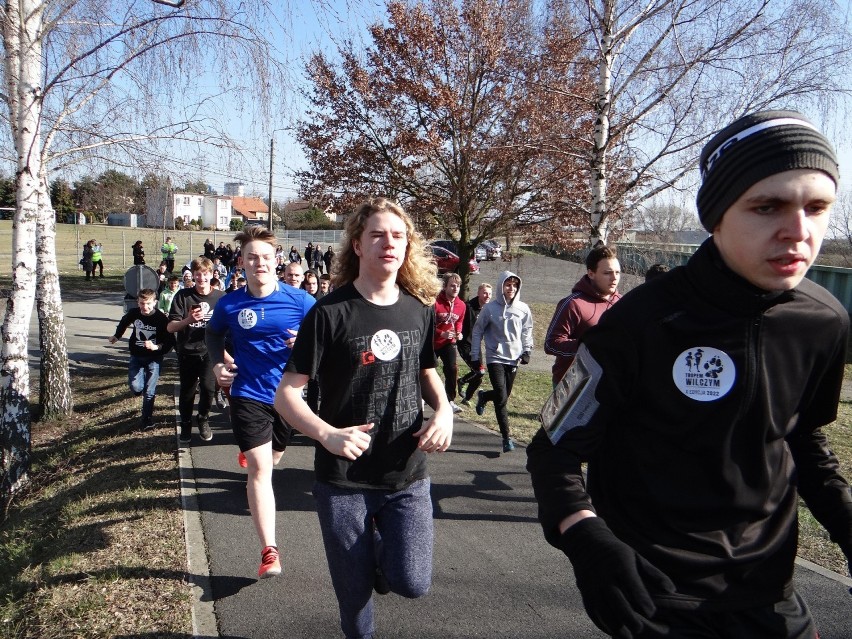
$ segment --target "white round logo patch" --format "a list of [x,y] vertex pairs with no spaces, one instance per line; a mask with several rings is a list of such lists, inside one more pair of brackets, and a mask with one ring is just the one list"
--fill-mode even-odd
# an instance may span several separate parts
[[377,359],[384,361],[389,361],[394,359],[401,352],[401,342],[399,336],[395,333],[387,329],[383,329],[376,332],[371,339],[371,350]]
[[253,310],[249,309],[242,309],[238,315],[238,322],[240,326],[244,329],[251,329],[256,325],[257,321],[257,314]]
[[736,378],[736,373],[733,361],[725,352],[711,347],[693,347],[681,353],[673,364],[672,373],[674,383],[683,394],[691,399],[704,402],[717,400],[726,395],[731,390]]

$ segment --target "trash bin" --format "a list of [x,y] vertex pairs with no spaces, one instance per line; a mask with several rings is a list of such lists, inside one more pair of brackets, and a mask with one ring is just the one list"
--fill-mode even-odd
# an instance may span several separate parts
[[124,300],[124,312],[126,313],[131,309],[136,307],[136,302],[139,291],[146,288],[152,289],[156,292],[159,286],[159,277],[156,271],[150,267],[145,265],[134,265],[124,274],[124,285],[126,293]]

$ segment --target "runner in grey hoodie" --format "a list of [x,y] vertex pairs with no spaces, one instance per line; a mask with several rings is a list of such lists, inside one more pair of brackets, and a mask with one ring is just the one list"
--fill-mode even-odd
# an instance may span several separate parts
[[521,278],[508,270],[500,274],[494,298],[483,307],[473,328],[472,337],[471,361],[478,367],[481,359],[480,342],[485,339],[485,360],[492,387],[490,391],[478,391],[476,413],[482,415],[488,401],[494,401],[497,420],[503,440],[503,452],[510,452],[516,448],[509,429],[507,403],[512,390],[518,364],[528,364],[533,346],[532,328],[533,320],[529,307],[519,299],[521,284]]

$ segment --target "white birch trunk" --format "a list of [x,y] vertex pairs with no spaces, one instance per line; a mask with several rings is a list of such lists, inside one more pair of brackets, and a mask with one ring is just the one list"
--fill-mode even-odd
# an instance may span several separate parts
[[6,87],[16,155],[17,204],[13,227],[12,252],[12,285],[2,329],[2,353],[0,357],[0,504],[4,517],[15,494],[26,481],[30,457],[30,421],[28,348],[29,328],[35,294],[36,256],[35,240],[39,190],[41,151],[39,128],[42,95],[41,46],[42,11],[37,0],[18,0],[6,3],[6,20],[4,26]]
[[55,214],[50,201],[45,167],[42,162],[42,178],[40,182],[39,212],[36,229],[37,278],[36,302],[39,324],[39,335],[41,354],[39,397],[39,405],[42,417],[56,417],[69,415],[73,408],[68,361],[68,353],[55,248]]
[[590,186],[592,197],[590,220],[590,245],[594,246],[599,241],[606,242],[608,232],[607,181],[608,177],[607,154],[609,145],[610,115],[612,103],[612,69],[613,57],[615,0],[604,0],[600,26],[598,80],[596,88],[594,142],[591,161]]

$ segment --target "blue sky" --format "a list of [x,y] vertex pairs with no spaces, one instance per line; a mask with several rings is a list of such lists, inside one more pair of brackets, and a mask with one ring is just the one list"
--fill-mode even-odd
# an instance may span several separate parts
[[[163,161],[163,169],[194,179],[201,177],[217,192],[222,192],[225,182],[240,181],[245,183],[248,194],[267,195],[269,186],[269,159],[270,137],[276,139],[273,172],[273,199],[280,201],[297,197],[296,185],[293,179],[294,171],[305,166],[305,159],[290,130],[304,107],[294,88],[304,81],[304,61],[315,49],[333,53],[336,41],[348,37],[359,38],[366,34],[366,25],[384,19],[384,0],[291,0],[288,11],[269,35],[277,51],[274,55],[285,62],[288,69],[288,108],[275,115],[270,122],[258,122],[251,119],[248,112],[234,107],[232,98],[224,98],[210,103],[208,116],[222,122],[226,121],[229,133],[245,147],[245,152],[239,159],[224,156],[211,149],[191,149],[174,147],[169,154],[171,161]],[[852,184],[852,149],[849,142],[849,129],[843,121],[840,126],[829,127],[828,132],[837,145],[845,184]],[[201,79],[197,87],[201,91],[216,89],[215,70],[211,68],[207,80]],[[841,11],[849,12],[849,0],[838,2]],[[843,120],[845,113],[837,115]]]

